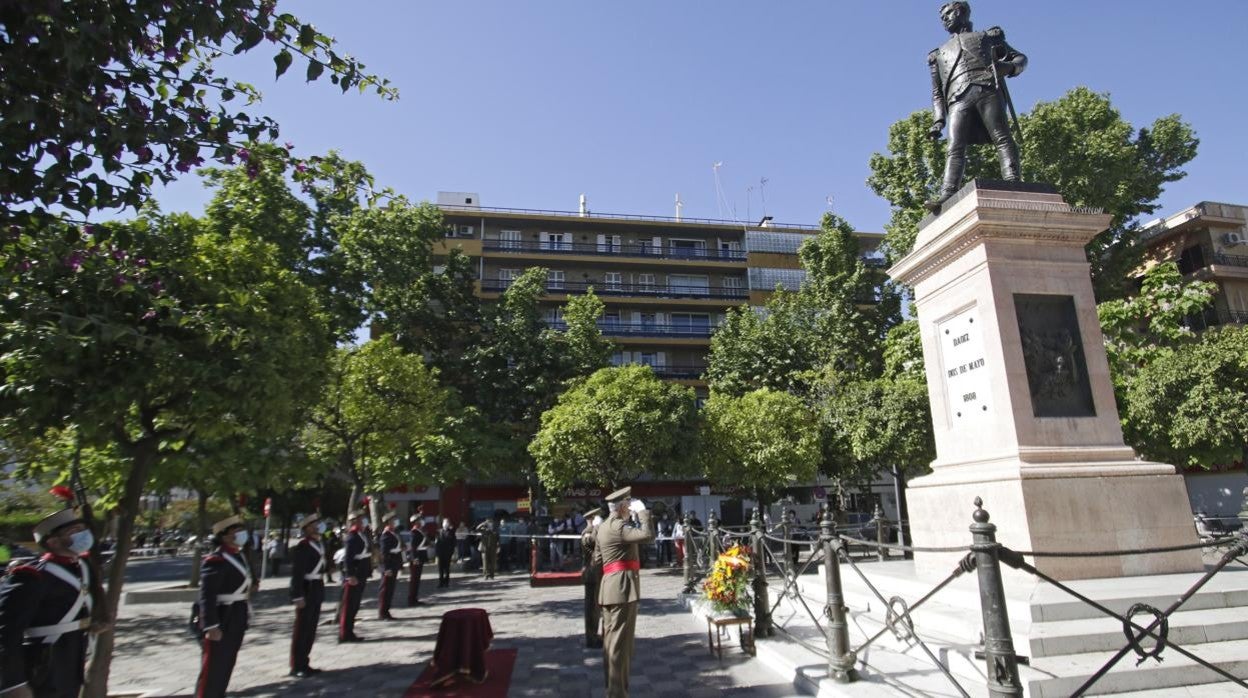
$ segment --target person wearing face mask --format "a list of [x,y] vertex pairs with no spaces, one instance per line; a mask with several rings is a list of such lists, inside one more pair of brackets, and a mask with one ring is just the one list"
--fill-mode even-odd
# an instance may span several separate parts
[[381,557],[382,578],[378,598],[378,618],[383,621],[396,620],[390,611],[398,581],[398,576],[403,564],[403,547],[401,539],[396,531],[397,513],[390,511],[382,517],[384,528],[379,538]]
[[196,684],[196,698],[215,698],[225,695],[250,616],[250,596],[259,589],[259,580],[254,578],[242,549],[249,539],[240,516],[231,516],[212,525],[213,541],[216,547],[203,561],[198,605],[201,628],[203,632],[201,671]]
[[293,549],[290,591],[295,610],[295,619],[291,646],[290,675],[300,679],[319,673],[319,669],[311,667],[309,657],[314,641],[324,596],[324,584],[322,575],[328,563],[321,537],[325,529],[325,525],[317,514],[311,514],[301,521],[302,538]]
[[23,698],[37,696],[77,696],[83,683],[88,631],[95,633],[107,630],[107,626],[91,626],[90,621],[92,602],[89,591],[90,578],[87,564],[81,559],[90,549],[94,538],[74,509],[65,509],[43,519],[34,529],[35,540],[47,551],[39,560],[13,568],[0,584],[0,696]]
[[345,549],[342,599],[339,606],[339,626],[338,643],[363,641],[354,632],[355,619],[361,603],[365,585],[372,572],[371,555],[371,544],[365,531],[364,510],[351,510],[348,516],[349,530],[345,537]]
[[602,640],[599,633],[600,613],[598,605],[599,587],[602,575],[601,561],[595,563],[594,554],[596,529],[602,522],[602,508],[594,508],[584,514],[586,525],[581,536],[583,564],[585,643],[587,648],[602,648]]

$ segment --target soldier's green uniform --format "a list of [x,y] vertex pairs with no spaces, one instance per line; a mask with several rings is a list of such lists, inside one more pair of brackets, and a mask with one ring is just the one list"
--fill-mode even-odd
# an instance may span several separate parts
[[480,531],[478,548],[481,553],[483,565],[482,569],[484,578],[493,580],[497,569],[497,558],[499,543],[499,537],[494,527],[494,519],[488,519],[478,526],[476,530]]
[[611,494],[607,499],[612,511],[609,517],[596,529],[594,559],[603,563],[603,573],[599,594],[599,602],[603,619],[604,666],[608,698],[626,698],[628,694],[629,672],[633,651],[635,627],[640,595],[640,559],[638,545],[652,542],[656,536],[649,510],[642,509],[637,512],[640,525],[634,525],[629,518],[622,518],[616,509],[618,504],[631,497],[631,488],[626,487]]
[[585,513],[587,524],[582,534],[581,540],[583,559],[583,580],[585,595],[584,602],[585,638],[586,647],[595,648],[602,648],[602,640],[599,634],[600,614],[598,603],[599,588],[602,576],[601,561],[594,561],[595,537],[596,526],[593,522],[594,517],[600,516],[602,511],[599,507]]

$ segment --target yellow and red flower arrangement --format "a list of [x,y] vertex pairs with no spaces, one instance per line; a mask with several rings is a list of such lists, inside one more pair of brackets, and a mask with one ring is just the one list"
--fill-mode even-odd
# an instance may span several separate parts
[[710,573],[703,583],[702,587],[705,597],[709,600],[716,611],[738,613],[748,611],[752,602],[750,581],[751,553],[747,546],[735,545],[719,555]]

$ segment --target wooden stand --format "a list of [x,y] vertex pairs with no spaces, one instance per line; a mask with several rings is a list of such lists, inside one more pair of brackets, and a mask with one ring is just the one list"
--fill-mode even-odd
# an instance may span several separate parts
[[753,619],[748,616],[739,617],[733,616],[715,618],[707,616],[708,628],[708,647],[712,655],[722,659],[722,636],[726,628],[735,625],[738,629],[738,640],[743,651],[748,653],[752,656],[756,655],[753,633]]

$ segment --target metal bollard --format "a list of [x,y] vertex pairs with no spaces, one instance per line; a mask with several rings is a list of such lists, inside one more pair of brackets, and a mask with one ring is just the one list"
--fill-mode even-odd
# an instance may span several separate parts
[[707,533],[708,538],[707,557],[708,567],[713,566],[720,553],[719,519],[714,511],[708,512]]
[[989,513],[982,508],[982,498],[976,497],[974,501],[976,509],[973,515],[974,522],[970,527],[974,541],[971,547],[976,559],[984,629],[984,645],[989,696],[995,698],[1024,695],[1019,678],[1018,665],[1011,634],[1000,566],[1000,547],[995,538],[996,525],[989,523]]
[[695,584],[693,566],[694,547],[696,543],[696,539],[692,531],[693,519],[693,511],[686,511],[684,515],[683,527],[684,543],[683,568],[684,584],[683,593],[694,593]]
[[826,634],[826,642],[828,650],[828,676],[839,683],[849,683],[859,680],[854,665],[857,658],[850,648],[848,633],[847,610],[844,604],[844,596],[842,591],[838,551],[841,543],[835,536],[835,525],[830,511],[826,511],[820,523],[821,531],[820,540],[825,560],[826,588],[826,599],[825,614],[828,619]]
[[795,573],[793,567],[792,544],[790,543],[793,524],[791,512],[787,509],[782,513],[781,524],[782,536],[784,540],[783,545],[783,568],[786,579],[793,577]]
[[772,628],[766,571],[765,530],[760,508],[755,507],[751,521],[754,573],[753,584],[755,625],[753,633],[755,637],[771,637],[774,632]]
[[884,524],[886,523],[881,506],[877,503],[874,508],[873,515],[873,521],[875,525],[877,548],[877,557],[878,561],[883,562],[887,560],[887,552],[883,545],[886,542],[885,537]]

